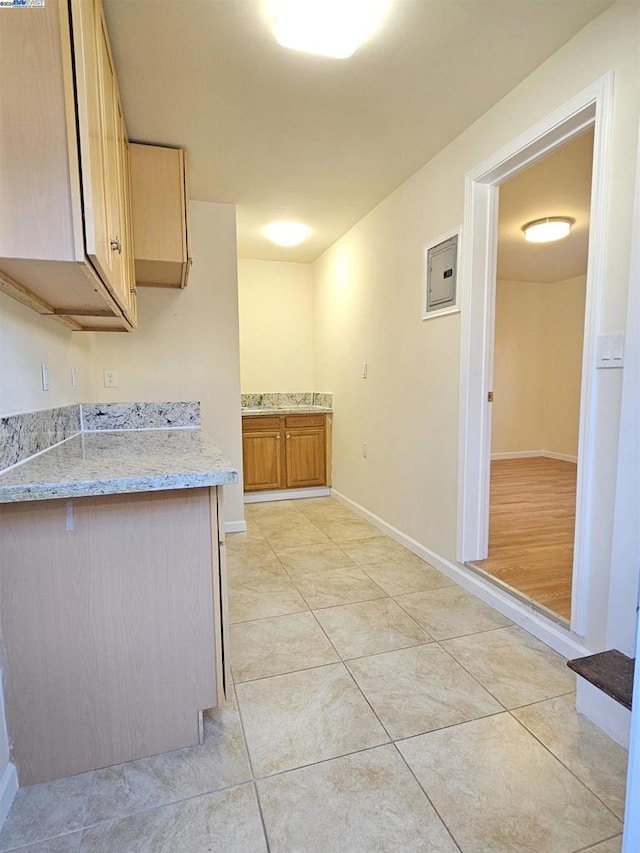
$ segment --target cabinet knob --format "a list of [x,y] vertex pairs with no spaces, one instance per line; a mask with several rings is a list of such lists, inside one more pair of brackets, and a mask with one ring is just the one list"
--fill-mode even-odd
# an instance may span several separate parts
[[122,251],[121,240],[117,237],[115,238],[110,240],[110,244],[112,251],[117,251],[120,255]]
[[279,436],[278,434],[276,437],[276,441],[277,440],[279,441],[281,438],[280,434]]
[[287,439],[290,439],[291,437],[290,433],[289,435],[288,433],[286,436]]

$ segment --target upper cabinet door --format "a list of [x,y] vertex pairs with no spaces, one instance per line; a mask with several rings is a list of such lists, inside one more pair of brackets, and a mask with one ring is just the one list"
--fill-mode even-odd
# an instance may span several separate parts
[[123,310],[129,313],[131,299],[129,265],[125,254],[130,250],[124,213],[125,195],[124,186],[123,121],[119,101],[116,75],[100,0],[80,0],[72,6],[77,82],[79,139],[81,156],[86,254]]
[[104,111],[99,53],[99,38],[102,28],[100,24],[101,10],[95,0],[80,0],[72,6],[72,19],[75,59],[79,146],[82,154],[81,161],[83,208],[86,253],[92,260],[103,280],[110,278],[113,259],[109,239],[109,232],[105,178],[104,150],[105,146]]

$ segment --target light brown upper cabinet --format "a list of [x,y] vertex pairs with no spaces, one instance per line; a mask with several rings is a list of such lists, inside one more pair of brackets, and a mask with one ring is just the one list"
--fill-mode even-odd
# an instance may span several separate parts
[[186,180],[185,157],[182,149],[139,144],[131,144],[131,175],[135,276],[137,285],[182,288],[186,286],[191,262],[189,240],[188,195]]
[[128,144],[112,55],[100,0],[47,0],[45,7],[13,9],[3,15],[0,30],[0,227],[0,288],[42,314],[55,316],[74,329],[130,331],[136,325],[136,300],[132,253]]

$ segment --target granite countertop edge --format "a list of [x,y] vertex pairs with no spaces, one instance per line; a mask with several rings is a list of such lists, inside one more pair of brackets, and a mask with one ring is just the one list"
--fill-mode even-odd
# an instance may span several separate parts
[[66,499],[114,494],[120,494],[181,489],[235,484],[239,481],[236,471],[222,471],[211,475],[183,475],[151,476],[136,478],[124,478],[58,483],[41,483],[22,486],[0,486],[0,503],[8,503],[54,499]]
[[0,474],[0,504],[19,502],[206,487],[239,483],[238,473],[224,457],[208,435],[198,429],[170,430],[128,430],[80,433]]
[[309,406],[279,406],[242,407],[242,416],[277,415],[314,414],[332,414],[334,409],[330,407],[316,406],[311,405]]

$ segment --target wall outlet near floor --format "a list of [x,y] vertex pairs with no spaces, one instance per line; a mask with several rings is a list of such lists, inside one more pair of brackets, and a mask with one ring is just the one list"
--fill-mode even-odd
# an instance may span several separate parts
[[103,371],[104,379],[104,388],[113,388],[118,386],[118,374],[117,370],[112,369],[108,369]]
[[362,444],[362,454],[363,458],[367,458],[367,443],[365,442],[363,443]]
[[43,391],[48,391],[49,389],[48,367],[46,362],[41,362],[41,386]]

